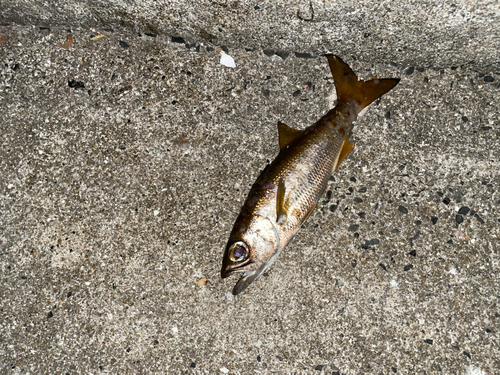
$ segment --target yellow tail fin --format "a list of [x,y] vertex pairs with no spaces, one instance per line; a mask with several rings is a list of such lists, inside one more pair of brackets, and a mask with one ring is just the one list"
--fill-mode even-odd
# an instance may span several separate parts
[[359,81],[354,73],[347,64],[343,62],[340,58],[330,54],[325,56],[327,56],[337,92],[337,99],[340,101],[355,101],[358,105],[360,111],[372,102],[393,88],[400,80],[398,79],[376,79],[368,81]]

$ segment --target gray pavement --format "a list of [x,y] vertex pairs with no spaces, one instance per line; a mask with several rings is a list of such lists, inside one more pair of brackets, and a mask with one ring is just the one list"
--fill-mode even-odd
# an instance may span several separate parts
[[[330,14],[336,4],[313,2],[315,19],[307,22],[309,3],[292,4],[280,13],[282,4],[221,1],[173,6],[110,2],[108,18],[103,16],[104,5],[65,2],[44,11],[20,1],[6,4],[0,34],[0,373],[177,373],[500,374],[500,148],[499,31],[492,27],[500,12],[490,4],[421,5],[384,3],[384,17],[371,8],[338,5],[339,19]],[[334,88],[324,53],[332,52],[343,58],[361,78],[402,77],[398,86],[376,103],[358,120],[354,131],[355,149],[334,175],[315,212],[269,271],[240,296],[231,296],[236,277],[220,280],[222,252],[233,223],[253,181],[278,151],[277,120],[296,128],[309,126],[334,104]],[[220,64],[222,46],[235,62],[235,69]],[[161,29],[143,26],[154,19],[156,8]],[[115,7],[128,8],[127,17]],[[439,19],[448,10],[452,16]]]

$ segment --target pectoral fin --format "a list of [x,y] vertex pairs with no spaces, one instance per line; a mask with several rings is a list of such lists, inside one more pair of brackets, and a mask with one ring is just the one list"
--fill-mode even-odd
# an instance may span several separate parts
[[342,148],[339,155],[338,161],[335,168],[335,171],[337,171],[339,166],[345,159],[348,155],[353,149],[355,144],[354,142],[349,142],[347,137],[344,141]]
[[285,200],[285,191],[286,191],[283,178],[281,178],[278,183],[277,195],[276,202],[277,218],[277,222],[279,222],[285,218],[287,217],[287,203]]
[[281,122],[278,122],[279,142],[280,146],[280,150],[283,150],[285,148],[298,137],[303,133],[301,130],[294,129]]

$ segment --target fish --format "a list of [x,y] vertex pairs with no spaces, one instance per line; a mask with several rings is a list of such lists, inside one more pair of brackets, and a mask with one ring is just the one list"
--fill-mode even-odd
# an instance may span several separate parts
[[318,201],[326,189],[329,178],[353,149],[355,143],[350,141],[353,125],[361,110],[396,86],[400,80],[396,78],[388,79],[358,80],[357,76],[341,58],[328,53],[327,57],[337,93],[336,105],[325,114],[314,124],[301,131],[278,121],[279,144],[280,150],[274,161],[265,168],[251,188],[231,231],[223,256],[221,275],[223,279],[235,274],[242,274],[231,292],[235,295],[242,293],[272,265],[280,252],[291,240],[316,207]]

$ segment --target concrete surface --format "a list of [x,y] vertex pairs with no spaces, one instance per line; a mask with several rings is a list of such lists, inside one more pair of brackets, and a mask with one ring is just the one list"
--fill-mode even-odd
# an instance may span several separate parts
[[[219,279],[223,247],[246,194],[262,168],[278,153],[277,120],[301,129],[314,121],[333,104],[333,83],[324,57],[303,58],[293,52],[316,53],[323,48],[311,33],[311,50],[292,50],[283,58],[236,40],[225,47],[237,66],[233,69],[220,65],[219,45],[201,37],[182,44],[178,34],[150,36],[131,27],[25,25],[10,23],[0,27],[0,281],[0,373],[192,373],[465,374],[500,374],[499,241],[500,229],[499,70],[485,61],[499,61],[491,47],[457,51],[457,62],[477,56],[470,65],[446,64],[451,58],[418,45],[426,54],[401,52],[400,60],[383,59],[386,52],[345,42],[352,50],[328,49],[344,58],[361,77],[401,77],[400,85],[368,109],[355,128],[356,148],[333,177],[327,194],[302,230],[268,273],[239,297],[229,294],[237,278]],[[399,37],[413,43],[414,28]],[[497,37],[486,25],[476,33]],[[400,56],[397,46],[386,45],[392,56]],[[435,56],[427,63],[420,63],[423,56]],[[291,25],[291,38],[298,31]]]
[[415,65],[438,69],[454,66],[465,66],[484,73],[500,70],[500,12],[497,1],[435,1],[429,0],[385,1],[381,2],[367,0],[355,1],[295,0],[254,1],[246,0],[145,0],[141,1],[129,0],[0,0],[0,23],[9,24],[13,22],[25,25],[55,26],[112,29],[124,27],[139,33],[179,36],[189,43],[210,42],[235,48],[251,48],[281,55],[296,52],[316,55],[334,51],[342,56],[353,55],[370,63],[381,63],[392,61],[400,65]]

